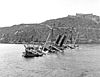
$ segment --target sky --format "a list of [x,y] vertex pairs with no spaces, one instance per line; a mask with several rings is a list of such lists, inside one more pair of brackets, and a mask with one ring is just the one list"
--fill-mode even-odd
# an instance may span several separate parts
[[24,23],[28,24],[31,23],[40,23],[50,19],[54,19],[68,16],[69,15],[75,15],[77,13],[85,13],[83,14],[94,13],[92,14],[100,16],[100,0],[0,0],[0,27],[5,27]]

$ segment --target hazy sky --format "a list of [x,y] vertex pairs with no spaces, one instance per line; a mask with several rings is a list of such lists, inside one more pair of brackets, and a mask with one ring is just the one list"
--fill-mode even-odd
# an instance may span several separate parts
[[100,1],[98,0],[0,0],[0,27],[5,26],[11,26],[15,24],[28,23],[38,23],[42,22],[46,20],[52,19],[54,18],[65,17],[69,14],[70,15],[75,15],[77,13],[92,13],[96,15],[99,15],[100,17]]

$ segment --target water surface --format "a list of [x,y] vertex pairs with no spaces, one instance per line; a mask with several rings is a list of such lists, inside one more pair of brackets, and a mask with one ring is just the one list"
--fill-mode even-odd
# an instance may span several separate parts
[[66,49],[64,54],[60,54],[56,55],[57,54],[48,55],[41,57],[34,58],[30,58],[26,59],[27,58],[22,57],[22,52],[24,52],[24,47],[23,45],[7,44],[0,44],[0,77],[100,77],[100,45],[81,45],[80,48],[73,50]]

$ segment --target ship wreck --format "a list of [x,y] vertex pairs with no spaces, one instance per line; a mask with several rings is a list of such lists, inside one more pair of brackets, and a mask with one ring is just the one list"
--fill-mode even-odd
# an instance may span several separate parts
[[[24,45],[25,49],[25,52],[23,52],[23,56],[26,57],[39,57],[47,54],[56,53],[64,53],[64,50],[68,48],[72,49],[76,49],[75,48],[80,46],[77,44],[76,43],[78,39],[79,41],[79,33],[78,31],[74,40],[73,42],[73,39],[72,34],[73,36],[72,32],[73,30],[71,27],[70,32],[70,37],[67,35],[65,34],[67,33],[59,34],[58,34],[55,41],[52,41],[52,39],[51,39],[51,43],[48,45],[47,46],[48,40],[50,37],[51,36],[53,36],[53,32],[54,28],[52,28],[49,26],[51,30],[51,31],[48,36],[45,43],[42,45],[34,45],[34,44],[30,46],[31,45]],[[68,45],[67,42],[70,41],[70,42]],[[67,38],[69,37],[69,39]]]

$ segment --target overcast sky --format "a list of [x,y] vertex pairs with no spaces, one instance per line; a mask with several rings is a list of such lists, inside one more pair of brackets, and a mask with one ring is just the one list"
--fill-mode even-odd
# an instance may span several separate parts
[[68,15],[75,15],[77,13],[83,13],[87,14],[88,13],[92,13],[96,15],[99,15],[100,17],[100,1],[98,0],[0,0],[0,27],[7,26],[11,26],[15,24],[28,23],[38,23],[42,22],[46,20],[62,17],[66,17]]

